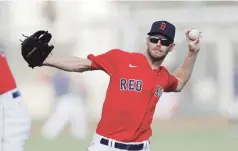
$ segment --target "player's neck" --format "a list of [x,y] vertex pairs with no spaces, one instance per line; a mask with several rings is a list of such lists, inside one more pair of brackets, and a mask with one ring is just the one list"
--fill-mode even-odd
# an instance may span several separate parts
[[144,54],[146,58],[152,69],[158,69],[161,65],[164,59],[165,58],[158,60],[154,60],[146,53]]

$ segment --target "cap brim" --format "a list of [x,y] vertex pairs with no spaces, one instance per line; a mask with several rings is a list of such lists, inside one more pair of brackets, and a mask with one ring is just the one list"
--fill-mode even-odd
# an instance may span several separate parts
[[165,34],[161,32],[148,32],[147,35],[152,36],[158,34],[160,34],[164,36],[170,40],[172,41],[174,40],[170,38],[170,37]]

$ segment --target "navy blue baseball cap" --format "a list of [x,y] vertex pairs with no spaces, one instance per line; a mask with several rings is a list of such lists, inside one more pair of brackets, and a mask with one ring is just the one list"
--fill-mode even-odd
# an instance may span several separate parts
[[150,35],[161,34],[168,38],[169,39],[173,41],[174,41],[176,29],[174,25],[167,21],[163,21],[163,20],[161,21],[157,21],[152,24],[151,29],[149,33],[146,34]]

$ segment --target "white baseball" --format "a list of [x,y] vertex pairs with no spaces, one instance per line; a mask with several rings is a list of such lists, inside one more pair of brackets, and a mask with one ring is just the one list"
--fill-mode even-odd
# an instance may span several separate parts
[[188,35],[189,39],[194,40],[198,39],[200,35],[200,31],[199,33],[198,29],[195,29],[195,28],[191,30]]

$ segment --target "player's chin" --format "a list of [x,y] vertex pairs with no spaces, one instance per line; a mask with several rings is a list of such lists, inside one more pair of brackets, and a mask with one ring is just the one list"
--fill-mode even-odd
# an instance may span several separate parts
[[164,58],[166,56],[162,55],[152,55],[152,59],[155,61],[158,61]]
[[162,52],[156,51],[158,52],[152,52],[152,54],[151,54],[153,58],[159,59],[164,58],[165,54]]

